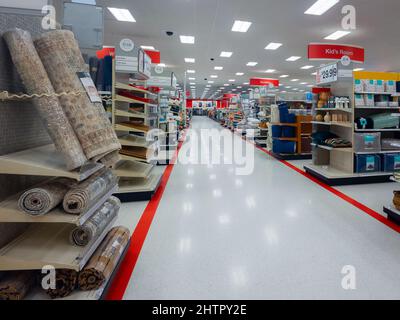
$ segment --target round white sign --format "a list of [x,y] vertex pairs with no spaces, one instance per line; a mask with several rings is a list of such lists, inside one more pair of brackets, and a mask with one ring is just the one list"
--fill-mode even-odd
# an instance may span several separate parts
[[156,67],[155,65],[155,72],[158,74],[162,74],[164,70],[162,66],[157,65]]
[[130,39],[125,38],[127,39],[122,39],[120,42],[120,46],[121,50],[126,51],[124,52],[129,52],[133,51],[134,47],[134,42]]
[[351,60],[349,56],[344,56],[341,58],[341,62],[343,66],[349,66],[351,62]]

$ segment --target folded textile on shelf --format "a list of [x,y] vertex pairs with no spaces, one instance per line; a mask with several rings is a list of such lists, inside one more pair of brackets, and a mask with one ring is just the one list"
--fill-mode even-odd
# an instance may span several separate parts
[[78,273],[74,270],[66,269],[57,269],[56,272],[56,287],[53,289],[47,289],[46,292],[52,299],[63,298],[67,297],[72,294],[72,292],[76,289],[78,277]]
[[91,89],[90,95],[85,93],[85,88],[80,78],[87,74],[90,80],[89,71],[83,59],[81,52],[72,32],[67,30],[55,30],[41,34],[34,42],[38,53],[53,85],[56,92],[80,92],[80,94],[72,95],[64,95],[59,98],[60,102],[77,136],[88,159],[94,159],[99,156],[103,156],[121,148],[121,146],[114,130],[108,118],[97,91],[94,85],[87,90]]
[[14,271],[10,272],[4,273],[3,278],[0,282],[0,300],[22,300],[36,283],[36,275],[34,271]]
[[130,234],[129,230],[123,227],[116,227],[111,230],[93,255],[88,263],[80,273],[78,281],[80,289],[85,291],[90,290],[95,290],[101,288],[101,286],[109,280],[121,257],[130,239]]
[[26,191],[20,196],[18,203],[19,208],[26,213],[34,216],[38,216],[45,215],[57,206],[63,201],[65,195],[71,188],[77,184],[74,180],[65,178],[57,178],[50,181],[44,183]]
[[128,121],[129,122],[124,122],[118,123],[125,126],[126,126],[135,130],[139,130],[144,132],[148,132],[152,129],[149,126]]
[[70,240],[72,244],[79,246],[84,246],[88,245],[91,241],[99,236],[117,215],[121,205],[121,203],[119,199],[115,197],[112,197],[106,201],[101,208],[94,213],[92,217],[81,226],[77,227],[73,229],[70,236]]
[[336,148],[350,148],[352,147],[352,143],[349,141],[345,139],[337,138],[332,138],[334,139],[329,139],[325,140],[324,144],[331,147]]
[[119,154],[119,150],[113,152],[108,154],[99,160],[106,168],[111,168],[121,160],[121,158]]
[[67,213],[74,214],[78,215],[83,213],[93,206],[96,201],[103,196],[115,186],[118,182],[118,178],[113,174],[111,170],[107,169],[103,169],[98,172],[86,180],[79,184],[73,187],[65,196],[63,201],[63,205],[64,209]]
[[8,46],[11,57],[26,89],[28,94],[45,94],[47,95],[33,100],[34,105],[44,125],[56,148],[62,155],[66,162],[67,169],[72,170],[82,166],[87,160],[77,136],[67,118],[52,85],[41,60],[35,48],[33,41],[29,32],[19,29],[14,29],[3,34],[3,36]]
[[120,153],[124,155],[135,157],[140,159],[147,160],[148,158],[148,150],[147,148],[139,147],[135,147],[125,146],[121,149]]

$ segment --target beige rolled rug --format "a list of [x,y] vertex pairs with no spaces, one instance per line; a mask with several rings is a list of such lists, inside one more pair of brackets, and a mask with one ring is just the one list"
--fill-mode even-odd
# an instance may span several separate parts
[[[104,108],[101,102],[92,102],[88,94],[82,94],[77,96],[69,95],[60,97],[61,104],[82,146],[87,158],[92,159],[99,160],[99,156],[103,156],[121,148],[120,144],[113,128],[107,116]],[[77,73],[89,71],[83,59],[81,52],[72,32],[65,30],[55,30],[40,35],[34,42],[39,55],[56,92],[60,93],[64,91],[69,91],[73,92],[86,90],[85,89]]]
[[58,178],[44,183],[26,191],[20,196],[18,203],[20,209],[26,213],[33,216],[41,216],[46,214],[63,202],[64,197],[71,188],[77,184],[75,180],[64,178]]
[[109,280],[121,257],[130,239],[130,234],[129,230],[123,227],[116,227],[111,230],[95,252],[88,263],[80,273],[78,278],[79,288],[84,291],[91,290],[98,290],[103,284]]
[[46,292],[52,299],[64,298],[70,295],[75,289],[77,285],[78,274],[75,270],[63,269],[57,269],[56,272],[56,285],[55,289],[47,289]]
[[77,227],[71,232],[70,236],[70,240],[72,244],[79,246],[85,246],[89,244],[91,240],[97,238],[105,229],[117,215],[121,205],[121,203],[119,199],[115,197],[110,197],[103,205],[99,210],[95,212],[93,216],[81,226]]
[[0,300],[22,300],[36,283],[36,276],[35,272],[31,271],[16,271],[14,272],[9,272],[5,273],[4,277],[0,282]]
[[92,207],[97,200],[103,196],[114,187],[118,183],[118,178],[114,175],[110,169],[102,169],[83,182],[77,185],[67,192],[64,198],[63,203],[63,207],[66,212],[72,214],[78,215],[85,212]]
[[[82,166],[87,160],[80,143],[61,106],[60,102],[56,96],[35,98],[33,101],[40,117],[56,148],[62,155],[66,162],[67,169],[71,170]],[[29,32],[19,29],[14,29],[3,34],[3,36],[8,46],[11,57],[25,87],[28,94],[45,94],[54,95],[55,92],[40,58],[38,55]]]

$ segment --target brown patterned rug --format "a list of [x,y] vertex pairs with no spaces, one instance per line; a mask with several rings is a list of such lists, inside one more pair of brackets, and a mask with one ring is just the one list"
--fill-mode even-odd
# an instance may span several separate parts
[[[67,166],[68,170],[75,169],[82,166],[87,160],[80,143],[61,106],[60,102],[56,96],[44,97],[34,99],[34,104],[46,128],[58,151],[62,154]],[[51,83],[41,60],[38,55],[29,32],[19,29],[12,29],[14,30],[2,34],[8,46],[14,64],[24,84],[28,94],[55,94],[54,89]]]
[[121,257],[130,239],[130,234],[129,230],[123,227],[114,227],[108,234],[104,240],[95,252],[88,263],[80,273],[78,281],[80,289],[86,291],[99,289],[103,284],[109,280]]
[[30,290],[34,286],[36,282],[36,273],[33,271],[16,271],[14,272],[7,272],[4,277],[0,282],[0,300],[22,300]]
[[[121,146],[109,120],[101,102],[92,102],[87,94],[69,95],[60,97],[61,104],[82,146],[87,158],[92,159],[120,149]],[[60,93],[66,91],[70,92],[83,91],[84,89],[77,73],[89,71],[83,59],[81,52],[72,32],[65,30],[55,30],[43,34],[35,40],[35,46],[56,92]]]

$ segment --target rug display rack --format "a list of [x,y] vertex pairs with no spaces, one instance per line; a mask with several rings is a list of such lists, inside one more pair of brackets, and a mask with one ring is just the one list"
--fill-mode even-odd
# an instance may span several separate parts
[[[88,226],[88,223],[118,189],[118,179],[103,177],[101,183],[91,188],[95,191],[101,190],[97,198],[85,200],[82,211],[74,214],[66,212],[61,204],[38,216],[26,213],[21,208],[21,197],[27,190],[21,190],[17,193],[0,202],[0,223],[13,225],[18,224],[28,225],[26,229],[13,239],[0,247],[0,273],[5,276],[0,280],[0,289],[4,289],[2,298],[23,299],[28,292],[21,285],[23,277],[29,273],[36,275],[45,266],[51,265],[57,270],[67,270],[72,273],[81,272],[113,227],[117,217],[117,212],[107,219],[107,226],[101,225],[99,232],[95,232],[87,245],[81,246],[71,243],[71,233],[79,227]],[[22,177],[40,177],[44,179],[67,178],[74,180],[76,184],[85,185],[85,182],[98,175],[106,169],[101,160],[119,148],[119,142],[114,141],[114,132],[110,124],[111,134],[105,121],[99,126],[99,130],[107,131],[103,142],[99,136],[95,150],[86,142],[80,142],[91,160],[87,162],[81,161],[82,157],[67,159],[64,150],[58,146],[51,132],[49,134],[54,143],[11,153],[0,156],[0,175],[14,175]],[[37,102],[40,98],[25,97],[26,102],[37,108]],[[85,98],[82,102],[74,105],[82,105],[90,110],[90,102]],[[0,105],[7,102],[11,99],[20,99],[10,96],[0,99]],[[61,105],[69,103],[68,94],[65,94]],[[10,282],[6,282],[10,273],[16,275]],[[69,83],[73,77],[71,72],[69,77],[63,80]],[[75,90],[78,86],[76,80],[71,90]],[[69,99],[75,101],[76,96],[72,93]],[[66,43],[71,45],[75,42],[70,38]],[[92,124],[91,129],[96,131],[96,124]],[[76,67],[81,68],[79,57]],[[98,290],[94,296],[101,298]],[[34,84],[29,93],[33,94]],[[101,114],[99,106],[95,106]],[[41,112],[45,114],[45,106]],[[77,162],[82,165],[76,166]],[[32,276],[28,279],[33,281]],[[62,57],[61,53],[58,58]]]

